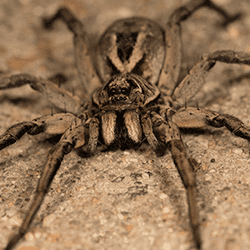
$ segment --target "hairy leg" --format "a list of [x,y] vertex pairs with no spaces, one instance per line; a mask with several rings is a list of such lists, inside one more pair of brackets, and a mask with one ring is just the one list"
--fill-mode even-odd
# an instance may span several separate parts
[[63,160],[64,156],[70,152],[78,144],[78,137],[80,140],[80,144],[83,145],[83,141],[82,138],[84,134],[85,127],[83,126],[82,122],[79,118],[78,120],[76,120],[64,134],[56,146],[49,153],[47,162],[45,166],[37,187],[33,201],[30,208],[19,229],[18,233],[11,238],[6,247],[5,250],[11,250],[19,241],[24,235],[27,231],[41,205],[53,179]]
[[50,134],[54,136],[63,134],[71,125],[73,121],[77,119],[78,121],[82,121],[80,119],[69,113],[60,113],[62,114],[58,114],[45,116],[40,117],[28,122],[24,122],[18,123],[9,128],[7,131],[0,136],[0,150],[12,144],[13,144],[20,139],[25,134],[36,135],[40,133],[44,133]]
[[19,87],[28,84],[32,87],[31,88],[38,91],[46,97],[48,101],[49,101],[58,108],[62,110],[65,110],[74,114],[77,114],[82,102],[78,97],[63,89],[57,86],[58,85],[51,81],[42,79],[31,75],[25,74],[20,74],[9,76],[2,74],[0,77],[0,89],[6,89]]
[[90,93],[91,94],[95,88],[100,87],[100,82],[92,63],[91,52],[90,54],[89,47],[88,36],[80,20],[78,20],[70,10],[66,8],[60,8],[55,15],[49,18],[44,18],[44,26],[47,28],[51,28],[54,22],[59,19],[63,21],[74,35],[73,42],[74,42],[75,58],[80,79],[82,83],[84,92],[86,95],[86,97],[90,97]]
[[205,56],[204,55],[203,59],[194,66],[189,73],[181,82],[175,89],[172,95],[173,106],[182,106],[189,100],[197,94],[200,89],[205,83],[205,77],[211,68],[213,68],[217,61],[226,63],[237,64],[243,64],[250,65],[250,54],[242,52],[237,52],[230,50],[221,50]]
[[183,108],[176,112],[172,117],[172,121],[180,128],[184,128],[186,129],[191,128],[195,129],[196,128],[204,128],[208,126],[217,127],[221,127],[225,126],[230,132],[237,136],[245,139],[250,140],[250,128],[248,127],[241,121],[237,118],[231,115],[227,114],[221,114],[217,112],[205,109],[199,109],[191,107]]
[[171,121],[166,121],[159,115],[155,113],[152,113],[153,130],[159,141],[170,147],[171,152],[173,160],[182,180],[187,192],[187,200],[189,208],[189,212],[190,222],[193,233],[194,240],[198,249],[202,248],[201,247],[201,239],[200,232],[198,211],[196,201],[196,193],[197,193],[195,176],[194,172],[187,155],[178,127]]
[[232,22],[236,20],[241,16],[238,14],[234,15],[230,15],[225,11],[221,8],[213,3],[209,0],[192,0],[185,5],[181,7],[174,11],[169,20],[166,26],[165,31],[166,50],[167,50],[165,61],[159,81],[159,89],[167,95],[171,95],[173,91],[177,84],[181,66],[182,45],[181,38],[181,28],[180,24],[194,13],[194,12],[202,7],[208,7],[216,11],[224,17],[223,27]]

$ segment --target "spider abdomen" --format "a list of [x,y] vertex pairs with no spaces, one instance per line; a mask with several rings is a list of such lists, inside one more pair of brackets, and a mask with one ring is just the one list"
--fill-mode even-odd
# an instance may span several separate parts
[[164,31],[158,24],[151,20],[140,17],[134,17],[119,20],[109,27],[100,40],[98,47],[97,61],[98,71],[103,81],[107,81],[112,76],[121,73],[133,73],[141,76],[151,83],[156,84],[159,78],[165,56],[165,44]]

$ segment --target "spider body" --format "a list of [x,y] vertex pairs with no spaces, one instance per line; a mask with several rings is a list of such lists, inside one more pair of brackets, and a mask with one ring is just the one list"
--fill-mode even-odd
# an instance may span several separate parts
[[130,18],[119,20],[109,27],[100,40],[98,45],[97,62],[97,67],[100,77],[105,81],[109,79],[113,75],[119,73],[133,73],[143,77],[146,80],[151,83],[156,84],[158,81],[165,57],[165,45],[164,30],[156,23],[151,20],[145,18],[133,17],[135,18]]
[[[250,65],[250,55],[242,52],[236,52],[229,50],[217,51],[202,58],[181,82],[177,84],[181,66],[181,49],[180,24],[199,8],[206,6],[216,11],[224,17],[226,24],[237,19],[239,15],[231,16],[208,0],[194,0],[173,12],[164,30],[159,25],[152,21],[144,18],[135,18],[123,19],[110,26],[101,38],[97,48],[96,56],[93,60],[88,52],[88,43],[83,25],[68,9],[62,8],[51,18],[44,19],[44,23],[47,28],[51,27],[55,20],[59,19],[63,20],[74,35],[74,46],[77,67],[81,81],[85,89],[86,98],[82,99],[60,88],[53,82],[25,74],[9,76],[1,75],[0,84],[0,89],[11,88],[27,84],[44,95],[52,104],[62,110],[67,106],[67,112],[40,117],[29,122],[24,122],[11,126],[0,138],[0,150],[16,142],[26,133],[33,135],[44,133],[62,136],[59,141],[50,152],[36,190],[34,199],[28,212],[18,232],[9,242],[4,250],[10,250],[15,246],[27,231],[33,219],[41,205],[53,179],[63,160],[64,156],[74,149],[82,150],[93,155],[100,141],[108,148],[128,148],[135,147],[146,141],[154,150],[163,154],[165,149],[169,149],[187,192],[190,223],[196,248],[200,249],[202,244],[198,211],[196,204],[196,183],[194,171],[182,140],[179,128],[195,129],[207,126],[218,127],[224,126],[235,135],[250,140],[250,129],[235,117],[204,109],[183,107],[184,103],[192,98],[204,84],[205,75],[215,65],[217,61],[222,62]],[[98,88],[90,95],[88,88],[90,84],[100,84]]]
[[93,104],[97,106],[96,114],[101,114],[98,119],[102,129],[101,135],[106,146],[113,145],[117,147],[129,148],[133,145],[138,145],[142,139],[142,131],[140,117],[143,110],[148,105],[157,98],[159,98],[160,93],[155,85],[158,81],[163,64],[165,55],[165,48],[164,31],[159,25],[151,20],[145,18],[134,17],[119,20],[109,27],[103,35],[100,40],[97,51],[97,71],[104,86],[93,94]]

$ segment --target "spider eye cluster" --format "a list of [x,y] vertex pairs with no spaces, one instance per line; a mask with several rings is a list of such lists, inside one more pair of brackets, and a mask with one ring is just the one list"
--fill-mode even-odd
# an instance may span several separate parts
[[115,96],[113,95],[122,94],[128,96],[130,90],[128,89],[130,88],[122,87],[123,88],[115,87],[111,87],[109,90],[110,97],[111,96]]
[[118,85],[114,86],[112,86],[109,90],[109,95],[111,99],[113,102],[122,101],[126,101],[128,99],[129,91],[130,93],[130,88],[128,87],[122,87]]
[[119,77],[109,83],[108,88],[108,94],[111,101],[111,102],[124,101],[128,100],[131,89],[131,84],[122,77]]

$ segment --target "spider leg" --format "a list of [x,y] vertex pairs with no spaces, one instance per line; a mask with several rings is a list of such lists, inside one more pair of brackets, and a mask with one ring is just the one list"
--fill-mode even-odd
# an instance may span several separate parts
[[77,119],[80,120],[80,119],[69,113],[65,113],[61,114],[58,114],[46,116],[43,116],[39,118],[37,118],[29,122],[24,122],[18,123],[12,126],[4,133],[0,136],[0,150],[10,145],[15,143],[18,140],[26,133],[33,135],[35,135],[43,132],[48,134],[55,135],[63,134],[70,126],[71,125],[73,120]]
[[172,95],[173,102],[174,106],[182,106],[197,93],[200,89],[205,83],[204,79],[209,70],[214,66],[217,61],[222,62],[236,64],[243,64],[250,65],[250,54],[242,52],[237,52],[230,50],[221,50],[205,56],[204,55],[203,59],[194,66],[189,73],[181,82],[175,89]]
[[89,47],[88,36],[80,20],[78,20],[70,10],[66,8],[60,8],[55,15],[49,18],[44,18],[44,26],[47,28],[51,28],[53,24],[57,19],[61,19],[67,26],[70,31],[73,32],[74,36],[73,40],[74,44],[75,58],[80,79],[82,83],[84,92],[89,96],[94,89],[100,86],[100,82],[96,72],[93,66],[92,59],[90,53]]
[[92,154],[95,150],[97,145],[99,134],[99,122],[97,118],[91,118],[89,122],[89,134],[88,147],[87,151]]
[[157,150],[159,147],[159,143],[157,139],[154,134],[153,130],[153,126],[151,118],[149,113],[145,113],[147,114],[142,115],[141,120],[143,132],[145,135],[149,144],[152,148],[153,150]]
[[159,115],[153,112],[152,111],[152,116],[153,130],[159,141],[170,147],[171,154],[176,167],[179,173],[183,183],[187,191],[187,200],[189,208],[189,213],[191,228],[192,226],[193,235],[197,248],[200,249],[201,247],[201,239],[200,232],[198,211],[196,203],[196,192],[197,194],[195,175],[192,167],[187,156],[183,141],[182,140],[180,132],[177,126],[170,120],[166,121]]
[[0,136],[0,150],[10,145],[15,143],[18,140],[26,133],[36,126],[34,123],[30,122],[22,122],[17,124],[16,124],[8,129],[5,133]]
[[67,111],[76,114],[80,107],[82,102],[79,97],[75,96],[69,92],[59,87],[58,85],[51,81],[39,78],[36,77],[28,74],[19,74],[10,76],[0,75],[0,90],[2,89],[6,89],[19,87],[28,84],[35,90],[39,91],[42,94],[54,105],[60,109],[65,111],[65,106],[66,104]]
[[221,127],[225,126],[230,132],[239,137],[246,139],[250,141],[250,128],[248,127],[241,121],[237,118],[231,115],[227,114],[221,114],[217,112],[205,109],[198,109],[191,107],[183,108],[176,112],[172,117],[173,122],[180,128],[203,128],[207,126],[217,127]]
[[206,0],[205,3],[206,6],[216,11],[224,17],[224,21],[220,24],[224,27],[225,27],[232,22],[233,22],[241,18],[242,14],[240,13],[236,13],[238,14],[231,15],[228,13],[226,11],[215,4],[210,0]]
[[64,134],[61,139],[55,147],[49,153],[47,162],[45,166],[42,174],[39,180],[34,199],[28,212],[20,228],[18,233],[11,238],[8,244],[4,250],[9,250],[13,248],[23,236],[27,231],[33,219],[41,205],[45,196],[56,173],[60,166],[63,159],[66,154],[70,153],[73,148],[77,146],[77,144],[84,145],[85,142],[84,137],[85,128],[82,123],[80,119],[73,123]]
[[181,30],[180,23],[185,20],[189,17],[197,10],[202,7],[208,7],[216,11],[224,17],[225,21],[223,24],[223,27],[239,18],[239,14],[231,16],[225,11],[221,8],[213,3],[209,0],[192,0],[185,5],[177,9],[173,13],[170,17],[165,29],[165,37],[166,47],[167,51],[163,68],[160,77],[158,85],[162,92],[163,92],[168,96],[172,93],[177,84],[178,79],[181,67],[182,44],[181,39]]

